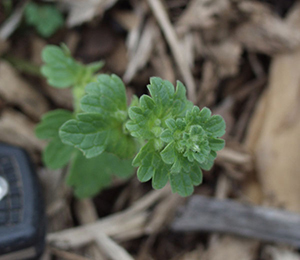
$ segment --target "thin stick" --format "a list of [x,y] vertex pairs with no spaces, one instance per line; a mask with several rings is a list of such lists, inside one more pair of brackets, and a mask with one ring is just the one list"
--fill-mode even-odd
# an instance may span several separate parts
[[229,233],[265,241],[282,243],[298,247],[300,247],[300,215],[292,212],[270,208],[246,205],[230,200],[219,200],[195,195],[190,200],[182,215],[178,217],[172,225],[172,229],[176,231],[190,231],[194,232],[199,231]]
[[90,260],[90,259],[79,255],[74,253],[68,252],[64,250],[59,249],[52,247],[49,248],[51,254],[53,254],[60,258],[64,259],[65,260]]
[[160,25],[173,54],[175,60],[188,88],[188,97],[192,102],[196,102],[196,88],[194,80],[191,72],[188,65],[187,61],[184,56],[184,51],[179,44],[179,40],[173,27],[169,19],[166,11],[163,5],[160,0],[147,0],[157,20]]
[[109,257],[113,260],[134,260],[130,254],[122,247],[115,242],[106,235],[104,233],[98,232],[95,236],[95,241],[101,250]]

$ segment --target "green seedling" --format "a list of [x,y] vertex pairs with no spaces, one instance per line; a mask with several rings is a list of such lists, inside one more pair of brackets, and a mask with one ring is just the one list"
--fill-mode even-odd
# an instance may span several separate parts
[[[91,196],[111,183],[103,176],[109,176],[113,173],[126,178],[131,174],[121,165],[126,163],[129,170],[132,161],[133,166],[138,167],[137,176],[141,182],[152,180],[153,189],[162,189],[169,181],[173,192],[183,196],[188,196],[193,193],[194,187],[202,183],[202,170],[211,170],[218,151],[224,147],[225,141],[220,138],[225,132],[225,123],[222,117],[217,115],[211,115],[211,111],[207,108],[200,109],[186,99],[186,89],[182,83],[178,81],[176,88],[168,81],[155,77],[151,78],[148,87],[150,95],[144,95],[139,98],[134,96],[130,105],[128,107],[125,87],[121,79],[115,75],[94,75],[95,70],[78,73],[77,63],[72,57],[68,56],[68,62],[61,53],[66,53],[57,47],[50,47],[60,51],[60,59],[55,58],[50,52],[43,53],[43,57],[46,64],[42,69],[42,73],[47,77],[49,83],[57,87],[66,87],[73,85],[81,86],[80,96],[76,90],[74,96],[75,107],[81,107],[74,113],[59,110],[46,114],[37,128],[37,135],[41,138],[52,140],[44,152],[44,160],[47,166],[63,167],[71,158],[72,164],[67,182],[81,192],[77,195]],[[87,172],[89,163],[96,166],[91,171]],[[57,148],[61,151],[58,162],[54,159],[58,153]],[[54,73],[53,67],[61,68],[59,74]],[[65,74],[62,68],[70,67]],[[88,192],[94,183],[93,192]],[[81,172],[73,174],[72,169]],[[50,66],[51,63],[55,64],[59,60],[56,66]],[[85,92],[81,91],[86,84]],[[71,155],[76,152],[76,156]],[[117,163],[119,168],[115,168]]]
[[55,7],[56,6],[43,4],[44,5],[39,5],[33,2],[31,2],[26,5],[25,12],[25,20],[28,25],[34,26],[37,31],[42,37],[47,38],[51,36],[60,28],[64,25],[64,19],[62,13]]

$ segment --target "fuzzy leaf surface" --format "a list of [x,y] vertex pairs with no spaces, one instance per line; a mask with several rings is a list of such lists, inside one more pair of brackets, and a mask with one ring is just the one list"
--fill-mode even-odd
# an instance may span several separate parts
[[64,22],[63,16],[55,6],[51,5],[39,5],[33,2],[31,2],[26,5],[25,12],[25,17],[27,24],[34,26],[39,34],[44,37],[47,38],[54,34],[57,30],[63,26]]
[[45,63],[41,69],[42,74],[46,77],[49,84],[50,85],[57,88],[67,88],[73,86],[77,86],[81,89],[88,83],[94,81],[93,74],[103,66],[103,62],[99,62],[92,64],[86,66],[78,62],[70,56],[70,52],[66,46],[59,47],[54,45],[47,45],[42,52],[42,59]]
[[136,151],[136,142],[131,136],[124,131],[123,125],[127,115],[126,97],[125,88],[121,80],[115,75],[110,76],[106,75],[102,75],[98,77],[97,82],[89,84],[86,89],[87,95],[82,99],[81,104],[82,109],[85,113],[78,114],[76,119],[69,121],[62,126],[60,130],[60,136],[63,142],[67,144],[72,145],[81,150],[87,158],[95,157],[105,151],[112,153],[124,159],[133,157]]
[[73,152],[75,151],[73,147],[63,143],[62,142],[58,135],[59,129],[65,122],[73,118],[73,114],[69,111],[60,109],[56,109],[58,110],[51,111],[43,115],[41,122],[37,126],[35,130],[37,138],[49,140],[49,142],[42,155],[43,161],[48,168],[53,169],[58,169],[64,167],[69,161]]
[[111,154],[105,152],[98,156],[90,159],[88,159],[79,151],[77,151],[72,161],[70,171],[66,181],[68,185],[74,188],[75,195],[79,198],[85,198],[92,197],[111,184],[113,175],[115,175],[122,179],[126,179],[130,177],[134,173],[134,169],[131,164],[131,160],[121,160],[117,157]]

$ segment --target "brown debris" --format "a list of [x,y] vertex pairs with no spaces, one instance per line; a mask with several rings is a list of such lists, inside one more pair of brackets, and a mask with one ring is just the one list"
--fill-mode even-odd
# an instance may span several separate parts
[[1,77],[0,86],[0,96],[9,103],[15,105],[19,106],[24,112],[35,119],[40,119],[43,114],[49,110],[48,104],[46,100],[43,95],[42,95],[37,91],[33,88],[23,79],[18,75],[17,71],[6,62],[2,61],[0,64],[0,79]]

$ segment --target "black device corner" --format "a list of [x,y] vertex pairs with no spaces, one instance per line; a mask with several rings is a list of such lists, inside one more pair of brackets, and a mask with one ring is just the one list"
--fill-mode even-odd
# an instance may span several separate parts
[[39,259],[44,249],[45,243],[46,222],[43,197],[39,183],[32,164],[27,153],[23,149],[0,143],[0,177],[3,185],[2,190],[6,188],[6,193],[0,200],[0,260],[35,259]]

